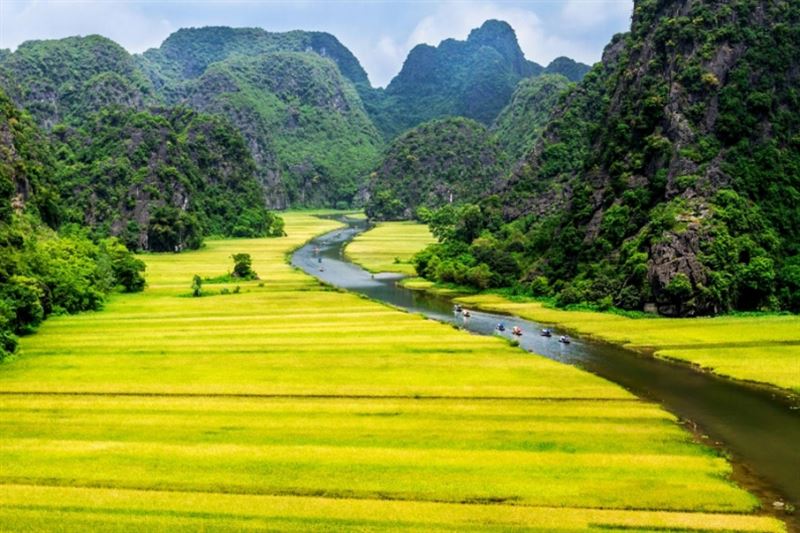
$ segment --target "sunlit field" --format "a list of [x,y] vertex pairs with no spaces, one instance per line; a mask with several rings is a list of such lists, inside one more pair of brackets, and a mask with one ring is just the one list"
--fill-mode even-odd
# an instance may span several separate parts
[[[672,415],[591,374],[513,348],[503,339],[477,336],[349,294],[328,290],[284,261],[287,253],[314,235],[337,227],[337,223],[295,213],[286,215],[286,238],[212,241],[198,252],[147,256],[149,287],[143,294],[115,296],[102,312],[48,319],[37,334],[23,339],[20,356],[0,366],[0,530],[119,531],[273,530],[288,531],[394,530],[445,531],[524,529],[534,531],[782,531],[781,522],[758,515],[758,500],[729,481],[730,463],[694,441]],[[223,286],[233,292],[237,284],[205,285],[206,297],[189,297],[192,276],[217,277],[231,268],[231,253],[249,252],[261,280],[242,283],[238,294],[219,294]]]
[[634,349],[652,351],[658,356],[684,360],[709,369],[716,373],[738,379],[760,382],[800,392],[800,316],[739,316],[708,318],[678,319],[655,318],[651,319],[632,319],[613,314],[562,310],[548,308],[539,303],[515,303],[496,295],[480,295],[459,299],[466,304],[478,306],[484,309],[513,314],[543,323],[558,324],[582,334],[613,342],[622,343]]
[[427,226],[414,222],[381,222],[368,231],[357,236],[346,248],[346,256],[370,272],[396,272],[411,275],[416,273],[411,260],[416,253],[435,241]]

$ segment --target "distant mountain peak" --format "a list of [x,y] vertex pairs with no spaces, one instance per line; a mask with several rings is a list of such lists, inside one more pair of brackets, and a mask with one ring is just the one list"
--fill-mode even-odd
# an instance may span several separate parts
[[530,74],[524,54],[519,45],[515,31],[507,22],[493,19],[485,22],[478,28],[471,30],[466,42],[477,45],[490,46],[499,52],[514,68],[521,75],[526,75]]
[[493,40],[498,39],[505,40],[509,40],[517,43],[516,33],[510,24],[504,21],[493,19],[485,21],[479,28],[472,29],[467,39],[469,42],[477,42],[482,43],[488,40]]

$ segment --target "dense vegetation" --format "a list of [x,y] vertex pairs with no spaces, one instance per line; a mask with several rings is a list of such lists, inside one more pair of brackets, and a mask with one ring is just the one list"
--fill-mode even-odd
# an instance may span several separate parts
[[55,181],[63,198],[70,200],[62,215],[66,221],[88,225],[99,236],[111,234],[119,236],[131,250],[173,251],[200,246],[203,235],[213,234],[246,237],[281,234],[280,221],[263,208],[263,192],[255,178],[255,165],[241,136],[224,120],[182,108],[167,108],[145,113],[115,106],[91,116],[82,127],[57,126],[52,132],[57,146],[58,168]]
[[560,75],[543,74],[537,77],[523,79],[517,86],[510,101],[497,118],[492,128],[493,133],[498,143],[506,152],[512,161],[517,161],[530,152],[538,138],[549,121],[551,113],[558,103],[560,98],[570,86],[568,79]]
[[[365,72],[351,52],[329,33],[300,31],[273,33],[256,28],[211,27],[182,29],[169,36],[159,47],[133,57],[113,41],[97,36],[26,42],[15,51],[0,53],[0,84],[18,106],[28,109],[40,125],[48,130],[65,125],[76,130],[87,130],[96,112],[115,106],[148,113],[152,107],[181,105],[227,117],[243,137],[256,165],[256,172],[268,207],[309,206],[350,206],[362,203],[366,176],[378,164],[385,140],[435,117],[468,116],[489,126],[509,100],[519,81],[543,73],[562,74],[573,80],[581,79],[588,67],[561,56],[545,68],[525,59],[510,25],[493,20],[474,30],[466,41],[446,40],[437,48],[422,45],[411,52],[401,72],[385,90],[372,88]],[[180,224],[193,234],[191,220],[178,221],[172,212],[163,220]],[[120,215],[121,223],[127,225],[127,215]]]
[[472,120],[463,118],[450,118],[430,121],[398,137],[390,146],[380,167],[371,177],[369,185],[369,197],[366,208],[368,217],[384,220],[410,219],[417,216],[417,208],[435,208],[454,202],[459,203],[475,201],[488,189],[492,187],[492,181],[504,167],[506,160],[500,148],[491,138],[487,128]]
[[159,48],[149,50],[136,58],[140,66],[155,86],[170,102],[177,103],[186,94],[185,87],[188,82],[203,75],[210,65],[237,56],[253,57],[276,52],[313,52],[334,61],[343,75],[359,88],[370,87],[367,75],[354,55],[333,36],[324,32],[293,31],[282,33],[272,33],[259,28],[204,27],[181,29],[170,35]]
[[573,79],[580,79],[585,66],[564,58],[557,59],[547,69],[526,59],[518,44],[514,31],[508,23],[490,19],[479,28],[473,30],[466,41],[450,39],[441,42],[438,47],[422,44],[411,50],[400,72],[384,90],[377,90],[371,95],[365,95],[365,103],[377,126],[389,139],[406,130],[434,118],[457,115],[474,119],[489,126],[508,102],[517,84],[521,79],[543,73],[564,74]]
[[356,59],[335,37],[325,33],[296,31],[285,33],[271,33],[260,29],[212,27],[181,30],[173,34],[157,49],[149,50],[140,59],[140,64],[164,98],[171,103],[182,103],[199,110],[226,115],[246,139],[256,162],[259,180],[265,188],[268,205],[278,208],[293,206],[348,206],[353,203],[366,175],[376,164],[382,140],[363,107],[358,91],[371,90],[365,73]]
[[418,212],[418,208],[435,209],[451,203],[460,204],[477,201],[489,191],[498,187],[515,162],[530,151],[548,123],[551,113],[570,86],[569,80],[560,75],[543,74],[520,81],[509,103],[503,110],[490,130],[475,121],[463,118],[436,119],[418,126],[399,136],[389,146],[379,167],[370,177],[366,210],[370,218],[381,220],[425,219],[425,210]]
[[247,58],[235,58],[212,65],[188,89],[186,104],[201,110],[226,115],[246,137],[258,164],[258,177],[265,186],[268,202],[275,207],[337,205],[348,206],[353,203],[366,175],[376,164],[382,142],[378,133],[364,110],[355,88],[339,71],[332,61],[310,53],[278,52]]
[[16,104],[32,114],[40,125],[49,128],[60,122],[70,122],[83,117],[105,106],[116,104],[138,109],[155,102],[157,98],[149,81],[137,67],[133,57],[119,45],[109,39],[95,35],[85,37],[72,37],[56,40],[24,42],[15,52],[0,57],[0,85]]
[[580,82],[591,69],[589,65],[577,62],[570,58],[562,56],[555,59],[542,71],[542,75],[562,76],[573,82]]
[[419,257],[421,270],[430,278],[489,286],[512,286],[520,292],[554,297],[562,306],[584,302],[636,310],[654,305],[662,313],[674,315],[723,312],[732,309],[800,309],[800,150],[800,101],[796,89],[799,73],[795,52],[800,46],[800,7],[796,3],[741,0],[727,3],[648,0],[637,2],[631,33],[615,37],[602,60],[556,110],[542,137],[496,197],[488,197],[478,205],[445,209],[435,217],[432,229],[443,242]]
[[110,235],[119,236],[131,249],[168,250],[198,247],[204,234],[250,236],[282,233],[278,222],[264,208],[264,191],[255,179],[255,166],[248,148],[241,136],[224,120],[179,108],[152,108],[158,99],[149,80],[141,73],[133,57],[113,41],[97,36],[26,42],[13,53],[0,57],[0,81],[11,89],[9,96],[20,106],[31,110],[39,125],[49,130],[48,138],[40,141],[53,146],[31,159],[47,165],[50,188],[33,196],[33,201],[44,205],[40,214],[53,228],[64,222],[88,225],[96,239]]
[[98,309],[103,303],[105,295],[118,287],[131,293],[144,288],[143,263],[135,257],[115,238],[91,241],[77,226],[66,226],[58,233],[43,223],[42,218],[56,226],[59,205],[50,183],[55,165],[45,137],[27,114],[19,111],[4,94],[0,91],[0,362],[17,348],[17,335],[33,332],[48,315]]

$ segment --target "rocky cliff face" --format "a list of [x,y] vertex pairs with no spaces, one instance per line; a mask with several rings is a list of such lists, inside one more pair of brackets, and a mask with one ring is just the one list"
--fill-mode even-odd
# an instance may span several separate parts
[[[611,293],[617,304],[635,308],[654,301],[667,314],[705,313],[727,308],[753,308],[776,305],[791,283],[784,270],[798,254],[800,213],[791,199],[800,195],[800,161],[796,147],[800,124],[800,104],[795,89],[800,71],[795,53],[800,45],[800,7],[794,2],[747,0],[724,2],[693,0],[637,0],[630,34],[615,37],[599,64],[560,106],[542,137],[505,186],[507,219],[545,217],[552,246],[531,264],[530,275],[543,274],[569,281],[587,294]],[[578,251],[567,268],[557,267],[548,259],[573,246]],[[600,265],[622,269],[623,275],[610,275]]]
[[8,222],[13,212],[21,212],[26,207],[39,212],[44,221],[53,224],[58,223],[57,207],[52,204],[52,194],[50,190],[50,181],[54,172],[54,159],[47,138],[34,123],[30,116],[17,108],[1,89],[0,92],[0,223]]
[[226,115],[244,135],[257,163],[259,177],[265,188],[266,200],[271,207],[284,208],[290,205],[319,206],[342,202],[351,204],[364,178],[375,165],[382,143],[380,136],[367,115],[352,83],[343,77],[333,62],[313,54],[292,52],[281,52],[246,58],[232,59],[214,64],[199,78],[187,87],[186,103],[196,109]]
[[140,64],[166,100],[228,117],[244,136],[256,162],[258,175],[265,191],[265,201],[269,207],[282,209],[291,206],[329,206],[353,203],[366,175],[376,162],[383,141],[360,103],[359,91],[371,91],[366,74],[354,56],[332,35],[316,32],[270,33],[260,29],[214,27],[180,30],[169,37],[160,48],[148,51],[140,59]]
[[116,106],[97,113],[80,128],[59,126],[53,132],[58,169],[57,187],[64,201],[63,218],[90,227],[100,235],[117,235],[132,249],[168,251],[197,247],[204,234],[236,235],[266,233],[259,225],[267,216],[263,204],[263,192],[255,178],[255,166],[242,138],[226,121],[183,108],[166,108],[144,113]]

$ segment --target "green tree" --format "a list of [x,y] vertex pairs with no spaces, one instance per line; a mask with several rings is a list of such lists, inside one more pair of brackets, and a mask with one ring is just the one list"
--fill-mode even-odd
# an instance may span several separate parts
[[247,280],[258,279],[257,275],[252,268],[252,259],[249,253],[239,253],[232,256],[234,263],[233,276],[242,279]]
[[193,297],[198,297],[202,296],[202,286],[203,282],[202,279],[199,275],[195,274],[192,281],[191,288]]
[[135,257],[119,240],[113,238],[103,241],[102,246],[104,251],[108,254],[111,264],[115,285],[121,285],[125,293],[139,292],[143,290],[145,286],[145,279],[143,274],[146,268],[145,262]]
[[21,276],[13,276],[8,282],[2,285],[2,298],[9,313],[8,322],[9,329],[18,334],[25,334],[33,332],[44,319],[45,313],[42,303],[44,293],[37,280],[32,278]]

